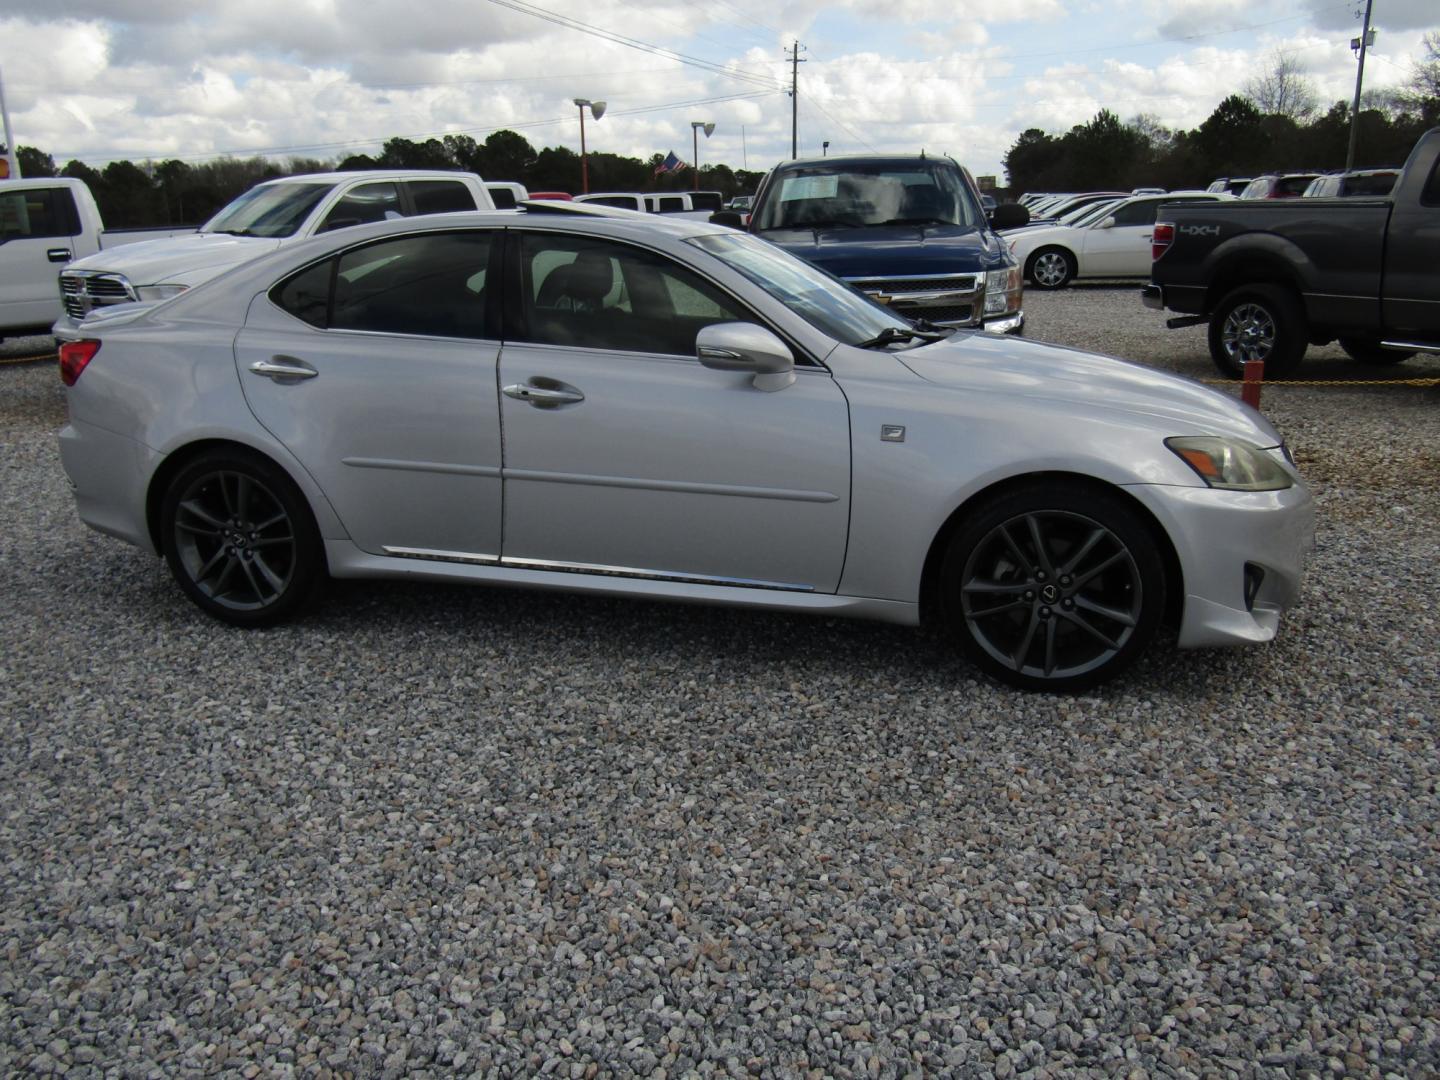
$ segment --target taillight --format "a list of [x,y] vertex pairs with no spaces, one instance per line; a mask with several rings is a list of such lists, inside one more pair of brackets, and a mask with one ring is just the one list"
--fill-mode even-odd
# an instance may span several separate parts
[[79,377],[100,349],[101,343],[95,340],[82,340],[63,343],[59,349],[59,367],[62,380],[66,386],[74,386]]
[[1152,261],[1158,260],[1173,243],[1175,232],[1174,225],[1169,223],[1156,223],[1152,233]]

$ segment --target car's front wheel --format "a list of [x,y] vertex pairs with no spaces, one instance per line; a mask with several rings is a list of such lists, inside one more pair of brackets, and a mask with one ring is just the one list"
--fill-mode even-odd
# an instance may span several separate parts
[[962,651],[981,668],[1005,683],[1029,690],[1078,691],[1115,677],[1138,658],[1156,634],[1165,606],[1166,583],[1163,561],[1154,537],[1136,511],[1119,497],[1101,489],[1046,482],[1015,489],[990,500],[968,517],[951,538],[941,569],[941,607]]
[[1048,290],[1063,288],[1074,278],[1077,269],[1075,257],[1067,250],[1056,247],[1048,247],[1038,251],[1030,258],[1025,274],[1038,289]]
[[168,482],[160,506],[161,546],[169,567],[184,592],[202,609],[225,622],[249,628],[270,625],[295,615],[326,575],[321,541],[304,496],[285,473],[262,457],[237,449],[205,452],[182,466]]
[[1303,358],[1308,342],[1304,311],[1297,296],[1285,287],[1267,284],[1255,284],[1238,287],[1225,296],[1209,318],[1208,343],[1213,362],[1221,373],[1230,378],[1242,379],[1247,361],[1264,361],[1266,378],[1282,378],[1294,371]]

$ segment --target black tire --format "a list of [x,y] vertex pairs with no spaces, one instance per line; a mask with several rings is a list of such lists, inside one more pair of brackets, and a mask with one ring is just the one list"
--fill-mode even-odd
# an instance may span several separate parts
[[1412,351],[1396,350],[1382,348],[1377,341],[1370,339],[1340,338],[1338,343],[1345,353],[1358,362],[1373,366],[1388,366],[1398,364],[1412,358],[1416,353]]
[[1011,490],[985,503],[960,526],[950,540],[941,571],[941,611],[962,652],[993,678],[1021,689],[1069,692],[1084,690],[1119,675],[1145,651],[1158,630],[1166,604],[1166,575],[1156,539],[1142,518],[1121,497],[1100,488],[1045,482]]
[[1253,284],[1239,287],[1227,294],[1210,316],[1208,338],[1212,360],[1223,375],[1236,379],[1243,378],[1245,360],[1264,360],[1266,378],[1283,378],[1296,370],[1308,346],[1306,319],[1299,298],[1286,287],[1268,284]]
[[231,625],[250,628],[276,624],[294,616],[313,595],[326,575],[321,538],[305,498],[287,474],[266,459],[239,448],[205,452],[188,462],[171,477],[162,497],[160,514],[161,546],[169,567],[183,591],[204,611]]
[[1074,279],[1077,269],[1077,263],[1073,254],[1067,250],[1059,247],[1046,247],[1038,250],[1031,256],[1026,265],[1025,276],[1037,288],[1043,290],[1055,290],[1065,287]]

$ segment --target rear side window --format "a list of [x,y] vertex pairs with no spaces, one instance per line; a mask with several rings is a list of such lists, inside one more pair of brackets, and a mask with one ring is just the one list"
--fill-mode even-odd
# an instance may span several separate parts
[[473,195],[463,182],[449,180],[425,180],[406,182],[417,215],[423,215],[452,212],[473,211],[477,209]]
[[674,196],[668,196],[664,197],[658,197],[655,201],[655,211],[661,213],[682,212],[685,208],[685,204],[682,197]]
[[496,209],[514,209],[517,205],[514,191],[509,188],[491,187],[487,190]]
[[1440,159],[1432,169],[1421,195],[1421,202],[1427,206],[1440,206]]
[[78,232],[71,193],[64,188],[38,188],[9,192],[0,189],[0,237],[7,239],[70,236]]
[[344,195],[327,214],[318,232],[323,232],[356,225],[384,221],[404,216],[400,203],[398,187],[394,182],[381,182],[360,185]]
[[1113,215],[1116,227],[1125,226],[1140,226],[1154,224],[1162,200],[1150,200],[1135,203],[1120,209]]
[[486,291],[492,242],[489,232],[467,231],[400,237],[358,247],[296,273],[271,289],[270,298],[281,308],[310,325],[323,329],[455,338],[486,338]]
[[723,201],[719,192],[694,192],[691,196],[691,203],[694,210],[717,212],[723,208]]

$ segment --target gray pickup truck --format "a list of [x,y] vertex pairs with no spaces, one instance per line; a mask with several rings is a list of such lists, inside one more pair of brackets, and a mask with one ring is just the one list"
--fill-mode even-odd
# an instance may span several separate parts
[[1171,328],[1208,322],[1211,358],[1224,375],[1241,378],[1246,360],[1264,360],[1268,377],[1281,377],[1297,368],[1308,346],[1337,341],[1353,359],[1372,364],[1394,364],[1421,352],[1440,353],[1440,276],[1435,259],[1440,251],[1440,127],[1426,132],[1416,144],[1389,197],[1314,198],[1193,203],[1161,207],[1153,235],[1151,283],[1141,291],[1145,306],[1181,313],[1167,322]]

